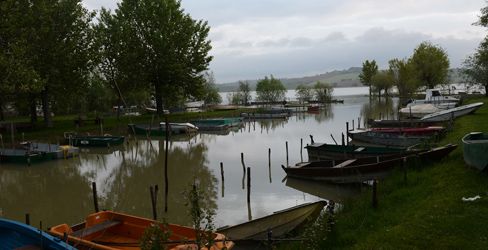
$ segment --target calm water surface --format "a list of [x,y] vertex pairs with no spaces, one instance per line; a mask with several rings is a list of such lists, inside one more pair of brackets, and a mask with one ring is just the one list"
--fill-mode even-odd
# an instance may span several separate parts
[[[281,167],[286,164],[286,141],[289,146],[289,165],[308,160],[306,150],[300,155],[300,140],[303,139],[304,146],[311,141],[309,135],[313,135],[316,142],[332,143],[331,133],[340,144],[341,133],[345,131],[345,122],[361,118],[361,125],[365,117],[377,117],[380,112],[386,114],[395,109],[392,100],[369,103],[369,98],[362,96],[344,96],[345,104],[333,104],[318,114],[298,113],[285,120],[270,120],[247,123],[241,129],[224,134],[199,134],[183,137],[174,137],[169,145],[168,168],[169,179],[168,212],[164,213],[164,182],[165,142],[156,138],[149,140],[131,138],[127,144],[120,148],[89,150],[84,150],[78,158],[47,162],[29,167],[20,165],[0,165],[0,212],[3,217],[23,221],[25,212],[30,214],[32,224],[36,225],[42,220],[44,227],[64,223],[73,224],[81,221],[94,210],[91,188],[91,182],[96,182],[99,195],[99,207],[146,217],[152,217],[149,186],[158,184],[158,218],[164,217],[168,222],[191,225],[184,193],[191,188],[192,183],[198,183],[205,194],[203,202],[216,211],[215,221],[216,227],[247,221],[249,217],[257,218],[288,207],[324,199],[340,200],[358,192],[357,188],[335,186],[328,184],[295,180],[284,180],[285,174]],[[251,203],[249,215],[246,199],[246,190],[242,188],[243,173],[240,157],[241,151],[244,155],[245,166],[251,168]],[[224,164],[225,180],[223,187],[221,182],[220,161]],[[271,148],[271,168],[268,167],[268,152]]]

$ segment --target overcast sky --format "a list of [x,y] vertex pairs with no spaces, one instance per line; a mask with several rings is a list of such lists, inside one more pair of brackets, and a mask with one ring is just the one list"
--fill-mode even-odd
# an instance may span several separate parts
[[[360,65],[367,59],[375,59],[382,68],[386,68],[388,60],[395,58],[405,58],[411,56],[415,47],[423,41],[430,41],[443,47],[448,53],[452,67],[459,67],[466,56],[472,53],[488,31],[484,28],[472,25],[478,18],[481,9],[488,4],[483,0],[430,0],[426,1],[414,0],[302,0],[182,0],[183,7],[193,18],[207,20],[211,28],[209,37],[213,47],[211,54],[214,58],[210,65],[218,83],[249,79],[258,79],[271,74],[279,78],[313,75]],[[83,0],[85,7],[91,10],[97,10],[103,6],[112,10],[116,8],[116,0]]]

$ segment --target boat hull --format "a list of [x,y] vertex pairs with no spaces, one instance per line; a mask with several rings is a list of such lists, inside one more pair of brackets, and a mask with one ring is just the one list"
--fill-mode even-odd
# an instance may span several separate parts
[[71,145],[79,147],[102,147],[115,146],[123,144],[125,137],[121,136],[73,136],[75,137],[67,138],[65,139],[65,143],[69,145]]
[[479,103],[475,103],[461,106],[451,109],[449,109],[427,115],[421,118],[420,121],[439,122],[450,121],[448,120],[454,119],[461,116],[469,114],[474,112],[484,104],[481,102],[477,102]]
[[462,138],[463,146],[463,152],[464,160],[468,166],[474,167],[482,171],[488,169],[488,134],[484,133],[476,132],[474,133],[470,133],[466,135]]
[[230,239],[253,240],[263,240],[267,239],[268,230],[272,230],[272,237],[281,237],[311,220],[315,220],[323,208],[327,203],[324,201],[319,201],[317,202],[304,204],[280,211],[278,211],[270,215],[233,226],[216,230],[225,235]]
[[405,148],[428,141],[430,137],[428,136],[411,136],[394,134],[390,133],[385,133],[365,130],[363,131],[356,130],[358,131],[353,131],[348,133],[348,136],[352,139],[356,141],[392,147]]
[[[309,161],[316,161],[332,159],[339,160],[343,159],[360,158],[384,155],[398,154],[406,151],[402,149],[379,147],[368,146],[360,147],[362,146],[347,145],[347,146],[327,144],[314,143],[305,147],[307,149]],[[361,150],[359,149],[364,148]]]

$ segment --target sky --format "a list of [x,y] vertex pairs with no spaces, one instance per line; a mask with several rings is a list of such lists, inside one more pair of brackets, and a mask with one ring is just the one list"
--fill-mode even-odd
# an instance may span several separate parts
[[[488,5],[485,0],[431,0],[427,1],[409,0],[270,0],[182,0],[182,6],[194,19],[206,20],[211,28],[209,36],[213,47],[210,53],[213,57],[210,67],[218,83],[223,83],[244,80],[263,79],[266,75],[283,78],[309,76],[352,67],[360,67],[365,60],[376,60],[380,68],[387,68],[389,59],[410,57],[415,47],[425,40],[442,47],[447,51],[450,61],[451,67],[461,67],[464,59],[475,50],[479,43],[488,33],[486,28],[472,25],[480,14],[480,9]],[[114,10],[118,1],[110,0],[83,0],[84,6],[91,10],[97,10],[103,7]]]

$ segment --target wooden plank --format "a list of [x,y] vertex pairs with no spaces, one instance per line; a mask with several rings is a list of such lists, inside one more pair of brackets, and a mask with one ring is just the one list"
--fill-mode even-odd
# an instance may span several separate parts
[[334,166],[333,168],[339,168],[347,166],[351,164],[357,160],[358,159],[350,159],[352,160],[347,160],[339,164]]
[[356,149],[353,151],[358,152],[363,151],[365,148],[364,147],[360,147]]
[[122,223],[121,221],[112,220],[108,220],[90,227],[86,228],[73,232],[72,236],[79,238],[81,238],[84,236],[90,235],[100,231],[105,230],[109,228],[113,227]]

